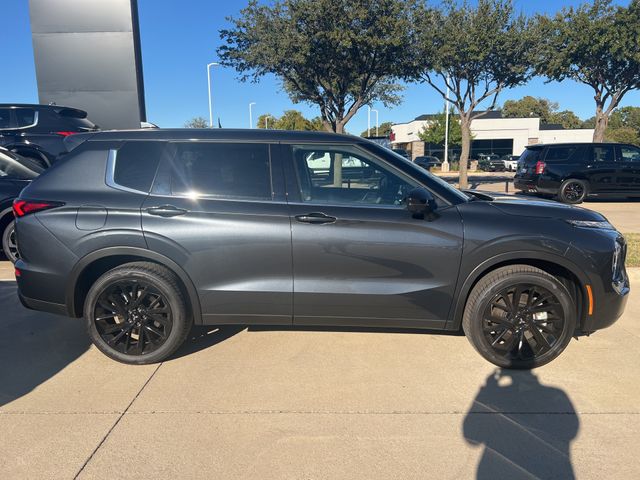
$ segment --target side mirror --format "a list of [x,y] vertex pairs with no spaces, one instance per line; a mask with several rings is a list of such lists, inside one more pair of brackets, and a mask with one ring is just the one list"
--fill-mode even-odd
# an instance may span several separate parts
[[429,191],[422,187],[418,187],[410,191],[406,199],[406,209],[412,214],[413,218],[423,219],[427,215],[432,213],[437,209],[435,199]]

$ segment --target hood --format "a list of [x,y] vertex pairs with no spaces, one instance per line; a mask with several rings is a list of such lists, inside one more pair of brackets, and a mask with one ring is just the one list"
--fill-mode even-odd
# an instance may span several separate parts
[[506,214],[521,217],[542,217],[569,220],[608,221],[605,217],[598,213],[587,209],[550,200],[541,199],[518,195],[501,194],[494,192],[489,192],[474,190],[465,190],[465,192],[474,196],[477,200],[489,202],[497,209]]

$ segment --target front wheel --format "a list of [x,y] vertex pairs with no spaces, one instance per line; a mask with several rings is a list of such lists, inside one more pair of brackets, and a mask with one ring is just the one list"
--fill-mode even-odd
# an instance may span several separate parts
[[167,269],[157,264],[145,262],[136,262],[123,265],[105,273],[91,286],[85,302],[84,313],[89,334],[95,346],[112,359],[129,364],[148,364],[163,361],[178,349],[187,337],[192,324],[185,301],[176,276]]
[[15,226],[15,219],[7,225],[2,233],[2,249],[4,253],[8,260],[15,264],[19,258],[19,253],[17,245],[16,233]]
[[574,204],[582,203],[585,199],[588,193],[588,186],[585,181],[578,179],[568,179],[563,182],[558,193],[558,197],[563,203]]
[[481,279],[470,293],[463,316],[463,328],[468,339],[475,349],[488,361],[502,368],[529,369],[541,366],[553,360],[563,352],[570,340],[576,327],[576,308],[574,300],[563,283],[543,270],[527,265],[513,265],[497,269]]

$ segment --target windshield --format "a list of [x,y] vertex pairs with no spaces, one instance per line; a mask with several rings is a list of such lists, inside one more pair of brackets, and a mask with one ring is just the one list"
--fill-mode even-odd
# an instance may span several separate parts
[[6,150],[0,150],[0,177],[8,177],[23,180],[30,180],[36,178],[44,169],[34,162],[26,158],[14,154]]
[[462,201],[467,202],[470,200],[469,196],[463,192],[449,184],[448,182],[415,164],[415,163],[401,155],[396,153],[388,148],[382,147],[376,144],[365,143],[366,148],[374,151],[379,154],[382,153],[385,155],[393,155],[395,159],[399,159],[420,176],[427,176],[433,182],[450,193],[458,198]]

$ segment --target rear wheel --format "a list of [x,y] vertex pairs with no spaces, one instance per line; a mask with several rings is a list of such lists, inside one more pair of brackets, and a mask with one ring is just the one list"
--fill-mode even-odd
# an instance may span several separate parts
[[15,221],[11,221],[5,228],[2,234],[2,248],[3,252],[7,258],[9,260],[13,263],[16,263],[19,258],[19,254],[17,244],[15,226]]
[[175,275],[167,269],[157,264],[144,262],[135,262],[118,267],[102,275],[90,289],[85,302],[84,313],[89,334],[96,347],[111,358],[124,363],[135,364],[148,364],[164,360],[177,350],[187,337],[192,324],[184,298]]
[[547,363],[559,356],[569,343],[576,326],[576,307],[573,299],[565,286],[553,276],[537,268],[526,265],[513,265],[500,268],[490,273],[479,281],[469,295],[463,318],[463,327],[468,340],[483,357],[492,363],[502,368],[527,369],[538,367]]
[[564,203],[573,204],[578,204],[584,201],[588,193],[588,186],[585,181],[577,179],[568,179],[563,182],[560,188],[558,195],[559,199]]

